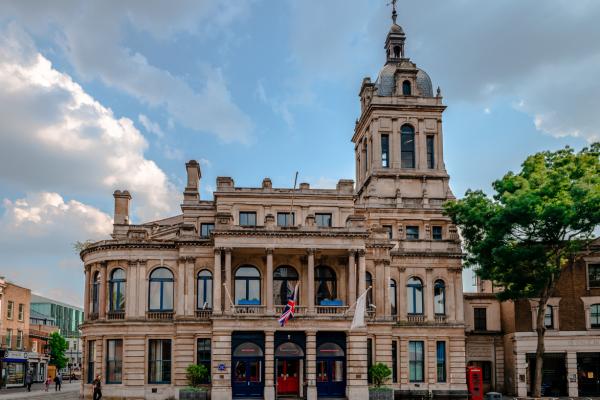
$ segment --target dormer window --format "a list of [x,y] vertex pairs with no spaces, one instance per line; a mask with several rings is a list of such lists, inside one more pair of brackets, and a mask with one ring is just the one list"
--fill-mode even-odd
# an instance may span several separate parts
[[411,94],[411,84],[409,80],[405,80],[402,85],[402,94],[405,96],[410,96]]

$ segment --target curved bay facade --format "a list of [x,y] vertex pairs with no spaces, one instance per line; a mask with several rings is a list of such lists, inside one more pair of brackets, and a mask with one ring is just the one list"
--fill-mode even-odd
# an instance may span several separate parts
[[[141,224],[129,224],[130,192],[115,191],[114,231],[111,239],[90,244],[80,253],[85,267],[85,319],[82,329],[85,346],[83,393],[91,397],[91,382],[96,375],[102,376],[104,396],[164,399],[186,386],[186,368],[191,364],[204,364],[210,372],[207,382],[213,399],[294,397],[301,398],[368,398],[368,366],[381,361],[393,370],[390,386],[402,393],[465,396],[465,341],[460,244],[456,229],[442,213],[442,203],[453,198],[443,160],[442,114],[445,108],[439,91],[434,95],[430,78],[404,55],[405,33],[394,21],[385,43],[386,62],[375,82],[365,77],[360,90],[361,114],[352,137],[356,167],[355,180],[340,180],[334,189],[315,189],[302,182],[298,189],[274,188],[268,177],[256,188],[236,187],[232,178],[218,177],[213,200],[200,200],[201,167],[194,160],[186,163],[187,179],[180,215]],[[367,326],[350,330],[356,299],[367,290]],[[277,321],[296,286],[298,290],[295,316],[282,328]]]

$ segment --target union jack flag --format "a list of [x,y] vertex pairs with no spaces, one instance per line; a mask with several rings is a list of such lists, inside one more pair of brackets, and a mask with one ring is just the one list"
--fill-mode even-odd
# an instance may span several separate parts
[[288,320],[294,317],[298,285],[299,284],[297,284],[294,290],[293,295],[292,297],[288,299],[288,301],[281,315],[278,320],[279,324],[280,322],[281,327],[284,327]]

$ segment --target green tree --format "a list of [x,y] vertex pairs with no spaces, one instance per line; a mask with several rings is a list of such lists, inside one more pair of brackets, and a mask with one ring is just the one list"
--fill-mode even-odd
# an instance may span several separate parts
[[392,373],[392,372],[388,366],[382,363],[376,363],[370,367],[368,372],[374,385],[379,388],[388,380]]
[[197,387],[206,382],[209,372],[207,366],[203,365],[190,364],[186,369],[186,376],[188,383],[191,387]]
[[56,366],[58,370],[65,368],[68,360],[65,356],[65,352],[68,347],[67,342],[63,336],[58,332],[54,332],[49,335],[50,359],[50,364]]
[[552,295],[562,271],[573,266],[574,261],[592,240],[594,230],[600,225],[600,143],[596,143],[577,153],[569,147],[553,152],[541,152],[528,157],[524,162],[519,173],[510,172],[492,184],[495,194],[490,198],[481,191],[468,191],[463,199],[446,203],[445,211],[460,229],[467,254],[465,265],[476,267],[475,272],[481,279],[490,280],[503,289],[497,296],[502,300],[514,300],[539,297],[536,319],[537,342],[535,379],[533,396],[540,398],[545,330],[544,317],[548,300]]

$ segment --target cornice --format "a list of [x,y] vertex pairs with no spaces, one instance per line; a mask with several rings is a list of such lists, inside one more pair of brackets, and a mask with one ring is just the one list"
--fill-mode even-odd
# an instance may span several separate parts
[[290,237],[294,238],[299,237],[342,237],[361,238],[365,239],[369,236],[368,232],[353,232],[345,231],[339,232],[305,231],[279,231],[257,230],[227,230],[213,231],[213,235],[221,237],[231,236],[235,237],[246,236],[271,237]]
[[393,257],[416,257],[439,258],[443,258],[462,259],[465,257],[465,253],[447,252],[430,252],[408,251],[393,251],[389,253]]

